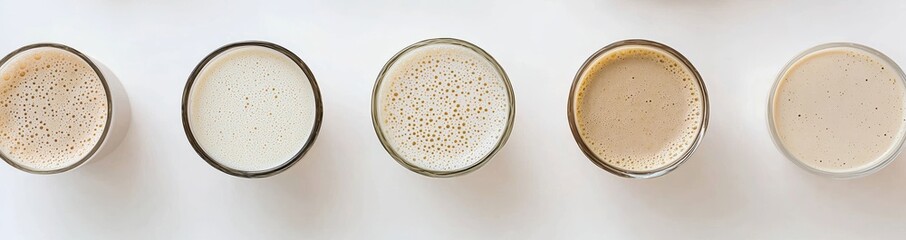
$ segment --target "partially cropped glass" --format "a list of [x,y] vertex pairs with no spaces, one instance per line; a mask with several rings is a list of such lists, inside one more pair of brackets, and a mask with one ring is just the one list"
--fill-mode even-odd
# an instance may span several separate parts
[[375,131],[383,146],[393,159],[409,170],[429,177],[450,177],[465,174],[475,170],[487,163],[505,144],[511,132],[515,115],[515,99],[509,79],[495,59],[482,49],[466,41],[449,38],[439,38],[420,41],[405,48],[390,59],[379,74],[374,87],[372,102],[372,118]]
[[569,96],[567,110],[570,128],[577,144],[588,159],[601,168],[620,177],[635,178],[651,178],[663,175],[675,169],[690,158],[706,132],[709,116],[709,104],[704,82],[698,72],[688,60],[677,51],[663,44],[647,40],[632,39],[615,42],[600,49],[585,61],[574,78]]
[[90,161],[101,158],[114,150],[119,144],[127,131],[130,120],[129,104],[125,91],[115,75],[100,62],[68,46],[54,43],[39,43],[22,47],[5,56],[0,62],[0,129],[0,157],[11,166],[26,172],[36,174],[55,174],[69,171],[84,165]]
[[199,156],[214,168],[232,176],[247,178],[259,178],[271,176],[283,172],[298,162],[312,146],[320,130],[323,113],[320,91],[311,70],[298,56],[277,44],[259,41],[249,41],[229,44],[219,48],[206,56],[193,70],[185,86],[181,105],[183,126],[190,144]]
[[774,144],[791,162],[812,173],[828,177],[842,179],[864,176],[877,172],[895,159],[900,153],[906,134],[906,76],[896,63],[879,51],[863,45],[852,43],[827,43],[810,48],[799,54],[784,66],[778,75],[769,95],[767,110],[767,121]]

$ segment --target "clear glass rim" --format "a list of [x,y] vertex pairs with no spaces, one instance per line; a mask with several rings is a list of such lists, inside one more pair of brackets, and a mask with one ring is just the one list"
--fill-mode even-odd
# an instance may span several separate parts
[[88,56],[73,48],[63,44],[55,43],[36,43],[27,45],[13,51],[0,60],[0,67],[6,65],[9,60],[21,53],[34,49],[47,47],[59,49],[74,54],[87,63],[98,77],[104,89],[107,103],[107,116],[104,128],[99,138],[92,148],[83,158],[72,164],[62,168],[50,170],[37,170],[28,168],[19,164],[12,160],[0,150],[0,156],[5,162],[14,167],[25,172],[44,175],[55,174],[69,171],[79,167],[89,161],[92,157],[96,155],[98,151],[105,141],[110,130],[113,116],[113,101],[106,77],[99,68]]
[[[273,43],[262,41],[243,41],[228,44],[221,47],[208,54],[195,68],[190,75],[185,86],[182,98],[181,113],[183,127],[188,140],[195,151],[200,157],[210,165],[222,172],[233,176],[245,178],[262,178],[272,176],[282,172],[286,170],[295,164],[304,156],[314,143],[319,133],[323,116],[323,107],[320,91],[314,76],[308,66],[304,63],[302,59],[287,49],[279,45]],[[197,77],[211,60],[223,53],[234,48],[241,47],[263,47],[274,50],[285,55],[298,65],[308,79],[311,85],[316,107],[314,124],[305,145],[291,158],[279,165],[269,169],[254,171],[247,171],[231,168],[224,165],[215,160],[206,153],[196,140],[189,123],[188,113],[189,99],[191,91]]]
[[[586,157],[597,166],[617,176],[628,178],[639,178],[644,179],[658,177],[671,172],[690,158],[698,147],[707,130],[709,119],[709,97],[704,82],[697,69],[692,65],[690,61],[677,51],[664,44],[650,40],[640,39],[629,39],[612,43],[600,49],[591,55],[583,64],[575,76],[571,87],[568,101],[567,112],[570,129],[577,144]],[[668,53],[675,57],[691,71],[693,76],[699,85],[702,96],[702,120],[700,124],[698,133],[694,141],[691,145],[678,159],[667,165],[650,171],[636,171],[623,169],[610,165],[601,159],[589,148],[580,134],[576,123],[574,107],[575,107],[575,95],[582,77],[585,73],[599,57],[617,48],[627,46],[634,46],[638,46],[651,47]]]
[[824,50],[834,48],[852,48],[872,54],[878,57],[889,64],[900,78],[901,84],[906,85],[906,75],[898,65],[891,59],[879,51],[864,45],[848,42],[832,42],[815,46],[803,51],[790,60],[781,70],[775,79],[768,97],[768,103],[766,115],[768,127],[770,131],[772,141],[776,148],[784,155],[786,159],[805,170],[818,175],[839,179],[844,179],[855,178],[869,175],[880,170],[893,161],[900,154],[903,144],[906,139],[906,131],[901,131],[898,142],[893,146],[893,150],[881,158],[873,165],[853,171],[845,172],[835,172],[823,170],[809,166],[793,156],[783,144],[775,127],[774,116],[774,99],[779,86],[785,74],[790,68],[804,58],[814,53]]
[[[394,160],[406,168],[414,172],[425,176],[441,178],[459,176],[476,170],[484,165],[504,146],[510,135],[514,124],[516,106],[514,92],[510,81],[506,73],[496,60],[489,54],[479,47],[473,44],[463,40],[452,38],[435,38],[420,41],[406,47],[393,56],[383,67],[376,80],[372,95],[372,120],[375,131],[383,147]],[[389,143],[383,133],[378,114],[378,100],[383,80],[389,70],[396,62],[401,57],[405,54],[419,48],[437,44],[449,44],[464,47],[475,52],[484,58],[494,66],[506,88],[508,96],[509,110],[506,127],[498,142],[492,150],[480,160],[473,164],[464,168],[447,171],[440,171],[421,168],[410,163],[398,154]]]

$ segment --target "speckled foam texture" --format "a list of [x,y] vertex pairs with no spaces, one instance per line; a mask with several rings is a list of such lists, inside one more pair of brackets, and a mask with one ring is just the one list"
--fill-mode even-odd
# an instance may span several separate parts
[[858,171],[876,165],[886,155],[895,151],[902,137],[906,120],[904,113],[904,95],[906,91],[901,77],[891,64],[873,53],[850,47],[835,47],[811,53],[799,59],[783,73],[775,91],[772,116],[780,142],[796,159],[813,168],[830,172],[847,172]]
[[27,50],[14,56],[0,68],[0,138],[0,150],[7,158],[28,169],[38,171],[50,171],[69,167],[86,157],[99,142],[107,122],[108,108],[107,95],[99,76],[84,59],[70,52],[52,47],[40,47]]
[[702,97],[702,89],[691,70],[672,54],[652,47],[631,45],[612,49],[594,59],[580,77],[575,94],[574,116],[580,137],[597,157],[609,165],[619,169],[644,172],[659,169],[678,161],[693,145],[699,134],[703,118],[704,101]]
[[291,160],[307,143],[315,123],[316,108],[313,88],[303,70],[289,57],[273,49],[257,46],[243,46],[233,48],[221,53],[210,61],[197,76],[191,89],[188,116],[191,130],[196,140],[206,154],[222,165],[239,171],[262,171],[275,168]]
[[508,126],[510,103],[506,84],[493,63],[469,48],[451,44],[434,44],[413,49],[402,56],[386,71],[378,97],[378,114],[381,128],[389,146],[407,162],[420,168],[433,171],[454,171],[476,165],[496,148]]

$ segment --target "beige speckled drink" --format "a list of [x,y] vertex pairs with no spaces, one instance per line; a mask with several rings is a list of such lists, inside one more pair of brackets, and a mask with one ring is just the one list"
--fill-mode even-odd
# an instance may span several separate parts
[[505,142],[511,129],[514,115],[514,97],[507,77],[496,61],[476,46],[457,39],[431,39],[414,44],[397,54],[384,68],[375,87],[373,102],[373,118],[376,132],[389,153],[404,166],[418,173],[435,177],[455,176],[476,169],[489,160]]
[[769,105],[769,118],[774,139],[783,152],[796,163],[811,171],[837,177],[851,177],[864,175],[880,169],[896,156],[903,142],[906,114],[904,110],[906,90],[903,73],[895,63],[879,52],[861,45],[846,43],[836,43],[818,46],[805,52],[793,60],[781,73],[776,82]]
[[183,120],[187,136],[198,154],[212,166],[228,174],[241,177],[267,177],[278,173],[288,168],[298,161],[310,147],[318,133],[322,114],[320,94],[313,76],[304,63],[293,53],[275,44],[264,42],[241,42],[225,46],[212,53],[199,64],[187,84],[184,96]]
[[6,162],[23,171],[40,174],[60,173],[73,169],[92,159],[106,154],[118,145],[128,126],[128,105],[124,92],[113,74],[103,66],[72,48],[58,44],[35,44],[21,48],[6,56],[0,66],[0,154]]
[[664,45],[644,40],[629,40],[609,45],[591,57],[582,68],[576,77],[570,97],[569,116],[574,135],[584,153],[601,167],[620,176],[645,178],[659,176],[675,168],[691,154],[702,135],[707,122],[707,100],[703,83],[694,68],[677,52]]

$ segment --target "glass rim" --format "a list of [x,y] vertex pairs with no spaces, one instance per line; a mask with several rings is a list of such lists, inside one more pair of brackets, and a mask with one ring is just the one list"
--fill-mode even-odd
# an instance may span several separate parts
[[890,148],[886,154],[874,160],[875,162],[868,166],[862,167],[853,171],[837,172],[823,170],[809,166],[791,154],[779,138],[774,119],[774,105],[776,93],[783,78],[792,66],[796,64],[804,58],[821,51],[834,48],[850,48],[865,52],[874,55],[891,66],[893,71],[900,77],[900,83],[906,86],[906,75],[900,67],[894,61],[884,54],[877,50],[867,46],[856,43],[848,42],[831,42],[814,46],[803,51],[798,54],[787,63],[781,70],[775,79],[768,96],[766,118],[772,141],[774,145],[784,156],[788,160],[798,166],[814,174],[839,179],[844,179],[855,178],[869,175],[882,169],[896,159],[902,150],[902,146],[906,140],[906,130],[901,130],[899,136],[899,140]]
[[[575,140],[580,149],[587,158],[593,163],[606,171],[618,176],[628,178],[637,178],[644,179],[658,177],[668,173],[674,170],[690,158],[698,147],[707,130],[710,116],[709,99],[707,91],[703,80],[697,69],[692,65],[690,61],[677,51],[667,45],[654,41],[643,39],[628,39],[611,43],[603,47],[591,55],[583,64],[575,76],[571,87],[568,101],[567,112],[570,129]],[[669,54],[676,58],[686,67],[690,70],[693,76],[700,87],[700,92],[702,96],[702,120],[699,126],[699,130],[694,141],[684,153],[671,163],[656,169],[648,171],[639,171],[623,169],[609,164],[604,161],[593,152],[587,145],[579,133],[575,115],[575,97],[578,86],[584,74],[598,58],[611,51],[624,46],[634,46],[651,47]]]
[[112,124],[113,112],[113,106],[114,102],[106,77],[97,65],[88,56],[77,50],[64,44],[56,43],[36,43],[21,47],[13,51],[0,60],[0,69],[4,66],[14,57],[21,53],[34,49],[47,47],[62,50],[74,54],[87,63],[98,77],[104,89],[107,105],[107,114],[104,128],[99,138],[90,151],[83,157],[79,160],[65,167],[51,170],[38,170],[29,168],[21,165],[12,160],[4,153],[0,150],[0,158],[10,165],[22,171],[34,174],[46,175],[66,172],[82,166],[98,153],[98,151],[106,140]]
[[[182,97],[181,110],[181,116],[184,130],[187,138],[194,150],[203,160],[216,169],[222,172],[236,177],[249,178],[262,178],[272,176],[282,172],[286,170],[298,162],[308,151],[312,146],[318,136],[322,122],[323,116],[323,108],[320,90],[313,74],[309,68],[300,57],[289,50],[281,46],[270,42],[262,41],[241,41],[225,45],[213,51],[199,62],[190,75],[185,86]],[[314,123],[308,138],[302,148],[289,159],[274,167],[264,170],[248,171],[231,168],[222,164],[207,154],[197,141],[189,123],[188,112],[189,98],[196,79],[201,73],[210,61],[228,51],[240,47],[262,47],[277,51],[292,60],[303,72],[306,76],[312,88],[315,102],[315,116]]]
[[[486,164],[506,143],[511,133],[514,124],[516,107],[514,92],[510,81],[504,70],[496,60],[489,54],[478,46],[466,41],[454,38],[433,38],[420,41],[410,45],[404,48],[388,60],[381,70],[377,78],[373,89],[371,106],[373,127],[383,147],[394,160],[404,167],[416,173],[430,177],[442,178],[458,176],[474,171]],[[405,54],[419,48],[440,44],[448,44],[467,48],[481,56],[492,65],[500,76],[508,95],[509,112],[508,113],[506,126],[497,143],[494,148],[478,161],[466,167],[458,169],[446,171],[442,171],[426,169],[419,167],[407,161],[395,151],[384,135],[378,114],[378,103],[380,91],[385,77],[391,67]]]

